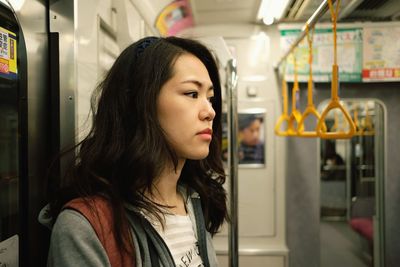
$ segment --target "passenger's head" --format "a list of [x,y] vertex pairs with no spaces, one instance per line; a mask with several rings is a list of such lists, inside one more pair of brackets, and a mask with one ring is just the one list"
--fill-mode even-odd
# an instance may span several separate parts
[[[124,213],[122,207],[126,201],[157,216],[159,209],[157,205],[145,196],[145,192],[152,191],[154,182],[167,167],[178,169],[179,164],[185,162],[180,177],[180,182],[200,193],[207,229],[213,235],[222,224],[227,215],[225,191],[222,186],[225,180],[224,170],[220,156],[221,130],[221,91],[218,69],[212,54],[205,46],[196,41],[174,37],[163,38],[149,37],[140,40],[127,47],[119,56],[93,95],[92,101],[93,123],[89,135],[78,145],[80,149],[71,172],[66,176],[64,197],[56,196],[53,205],[55,214],[60,211],[63,203],[75,196],[102,195],[109,197],[115,205],[116,217],[121,222]],[[65,199],[57,202],[58,198]]]
[[239,123],[239,134],[241,142],[246,145],[253,146],[257,145],[260,141],[261,128],[262,124],[262,117],[258,116],[254,114],[240,114]]
[[[150,168],[140,168],[148,182],[160,172],[165,164],[173,163],[176,168],[179,159],[201,160],[201,165],[211,170],[220,157],[221,120],[221,90],[217,65],[210,51],[203,45],[196,41],[174,37],[163,38],[149,37],[137,42],[126,48],[117,59],[98,89],[99,95],[94,99],[94,123],[90,138],[95,144],[92,148],[102,150],[102,156],[97,160],[102,162],[99,168],[99,175],[103,176],[111,170],[115,170],[115,166],[146,166]],[[207,133],[207,129],[212,129],[212,139]],[[92,154],[87,156],[91,158]]]

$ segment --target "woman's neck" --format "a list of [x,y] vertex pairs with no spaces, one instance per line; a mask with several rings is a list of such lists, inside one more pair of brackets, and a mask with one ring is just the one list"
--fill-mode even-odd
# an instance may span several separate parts
[[184,200],[182,196],[179,192],[177,188],[178,181],[180,177],[185,161],[183,160],[178,162],[178,165],[176,169],[172,166],[166,167],[159,177],[155,181],[153,185],[152,195],[149,196],[153,201],[157,203],[162,205],[171,207],[170,210],[172,213],[182,215],[186,214],[186,208],[185,210]]

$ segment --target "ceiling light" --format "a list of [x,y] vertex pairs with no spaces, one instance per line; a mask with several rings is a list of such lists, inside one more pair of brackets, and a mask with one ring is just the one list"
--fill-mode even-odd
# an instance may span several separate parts
[[278,1],[268,0],[263,0],[260,5],[259,12],[258,11],[257,19],[261,19],[265,25],[270,25],[274,23],[274,21],[278,21],[281,19],[284,12],[289,2],[289,0],[282,0]]

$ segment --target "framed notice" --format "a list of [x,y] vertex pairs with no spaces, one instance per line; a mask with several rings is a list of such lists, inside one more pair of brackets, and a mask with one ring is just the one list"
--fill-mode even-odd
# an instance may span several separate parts
[[363,55],[364,58],[362,76],[363,81],[369,82],[374,81],[400,81],[400,26],[394,26],[378,27],[365,27],[364,30]]

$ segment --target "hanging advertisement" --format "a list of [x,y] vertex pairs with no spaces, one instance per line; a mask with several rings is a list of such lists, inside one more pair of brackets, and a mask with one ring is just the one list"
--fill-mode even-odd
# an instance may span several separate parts
[[17,47],[16,34],[0,26],[0,77],[11,79],[15,79],[17,76]]
[[159,32],[161,36],[171,36],[175,35],[182,30],[193,26],[194,22],[191,8],[189,2],[186,0],[176,0],[167,5],[161,12],[157,18],[155,25]]
[[400,37],[400,26],[389,26],[387,27],[365,27],[364,30],[363,54],[364,58],[362,75],[363,81],[369,82],[372,81],[400,81],[400,42],[398,41]]
[[[339,67],[339,80],[345,82],[358,82],[362,81],[362,28],[343,28],[337,30],[337,59]],[[314,81],[323,82],[327,82],[331,80],[334,48],[333,47],[333,34],[331,28],[316,28],[313,40],[313,61],[312,68]],[[309,57],[309,51],[307,39],[305,37],[295,50],[298,80],[302,82],[308,81],[309,71],[309,67],[308,63]],[[281,37],[281,45],[282,51],[287,51],[300,33],[300,29],[283,29],[280,31]],[[290,55],[287,60],[286,75],[286,81],[294,81],[294,62],[293,55]]]

